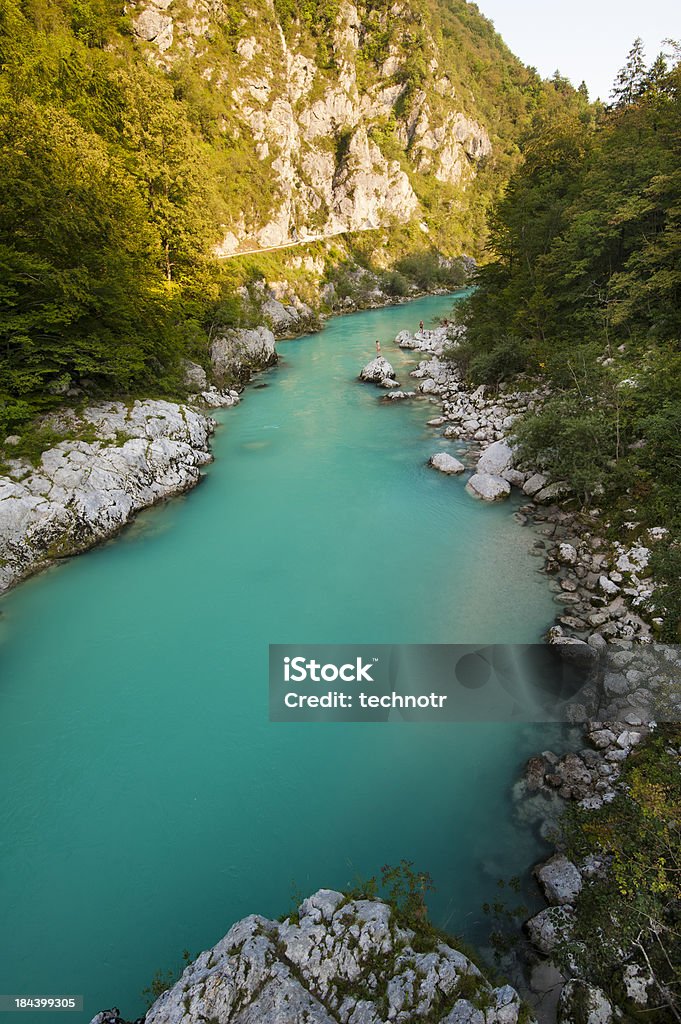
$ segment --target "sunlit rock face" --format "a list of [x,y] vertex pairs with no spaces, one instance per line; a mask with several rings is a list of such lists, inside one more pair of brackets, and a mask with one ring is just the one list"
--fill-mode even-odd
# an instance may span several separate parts
[[[224,257],[243,249],[279,247],[300,241],[406,223],[417,216],[427,231],[427,213],[418,197],[418,180],[427,175],[462,195],[482,162],[493,154],[487,127],[466,112],[446,73],[439,71],[443,57],[434,38],[417,21],[415,13],[398,1],[383,15],[343,0],[333,20],[319,36],[316,52],[304,27],[283,26],[271,0],[256,0],[241,13],[236,40],[232,37],[230,53],[215,41],[234,17],[227,5],[211,0],[191,0],[181,8],[171,0],[139,0],[130,7],[134,32],[150,60],[168,71],[187,60],[227,107],[216,128],[238,147],[249,147],[271,183],[271,193],[257,211],[240,209],[233,212],[215,252]],[[416,89],[410,74],[414,31],[425,31],[421,45],[427,73]],[[390,37],[382,61],[373,50],[371,40],[381,35]]]

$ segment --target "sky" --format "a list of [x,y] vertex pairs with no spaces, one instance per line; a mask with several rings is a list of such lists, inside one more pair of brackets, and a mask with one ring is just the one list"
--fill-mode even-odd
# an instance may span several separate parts
[[496,28],[512,51],[525,63],[536,68],[543,77],[550,77],[557,68],[577,86],[584,80],[588,87],[591,99],[608,99],[615,76],[624,63],[633,42],[639,35],[642,39],[649,62],[658,54],[666,37],[681,41],[681,2],[675,0],[566,0],[476,0],[479,10],[494,22]]

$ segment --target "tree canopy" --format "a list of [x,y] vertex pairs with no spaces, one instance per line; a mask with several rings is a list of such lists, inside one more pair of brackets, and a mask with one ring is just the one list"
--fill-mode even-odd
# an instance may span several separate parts
[[[659,56],[648,68],[638,39],[617,79],[610,108],[591,107],[579,96],[556,117],[538,120],[524,145],[524,160],[494,212],[491,237],[492,261],[479,272],[478,288],[463,309],[468,341],[461,354],[473,379],[495,384],[520,372],[549,380],[554,395],[541,412],[518,426],[518,438],[529,460],[571,483],[583,503],[605,505],[614,513],[614,524],[637,518],[647,526],[663,526],[671,531],[665,564],[671,565],[681,526],[678,442],[681,411],[681,71],[677,54]],[[676,640],[681,604],[668,615],[668,636]],[[669,577],[668,596],[672,604],[673,577]]]

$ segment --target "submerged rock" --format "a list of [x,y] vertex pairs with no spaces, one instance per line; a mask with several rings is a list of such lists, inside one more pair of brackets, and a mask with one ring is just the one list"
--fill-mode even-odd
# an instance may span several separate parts
[[475,498],[490,502],[506,499],[510,494],[511,490],[511,486],[507,481],[500,477],[488,474],[481,473],[477,473],[466,483],[466,490]]
[[280,1024],[304,1021],[308,1024],[378,1024],[386,1020],[400,1024],[426,1019],[439,1024],[479,1020],[485,1024],[517,1024],[521,1003],[516,991],[507,985],[494,988],[467,956],[437,939],[426,952],[415,941],[415,932],[398,925],[389,906],[378,900],[348,900],[340,892],[321,890],[302,902],[297,914],[280,923],[253,915],[238,922],[216,946],[205,952],[187,967],[179,981],[156,1001],[146,1014],[146,1024]]

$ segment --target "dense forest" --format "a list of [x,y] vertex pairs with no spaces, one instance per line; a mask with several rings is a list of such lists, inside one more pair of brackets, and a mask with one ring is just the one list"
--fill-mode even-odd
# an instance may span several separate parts
[[545,468],[553,479],[568,481],[584,507],[607,509],[615,536],[626,536],[630,527],[663,527],[669,531],[666,541],[656,547],[656,573],[667,585],[658,598],[657,614],[664,619],[663,636],[678,641],[681,618],[681,496],[679,444],[681,429],[681,71],[678,49],[647,66],[638,40],[616,82],[610,107],[591,107],[577,93],[559,116],[540,121],[524,143],[525,158],[495,210],[491,225],[492,261],[478,273],[478,288],[466,305],[467,342],[460,354],[472,379],[494,385],[522,374],[549,382],[553,398],[517,427],[518,440],[527,461]]
[[10,430],[53,403],[78,380],[92,378],[110,393],[172,386],[179,351],[190,350],[198,329],[196,301],[206,263],[210,211],[207,176],[202,169],[201,143],[173,97],[172,86],[142,62],[126,58],[105,45],[117,26],[112,4],[82,2],[26,5],[6,0],[0,5],[0,175],[3,197],[0,213],[0,338],[0,429]]

